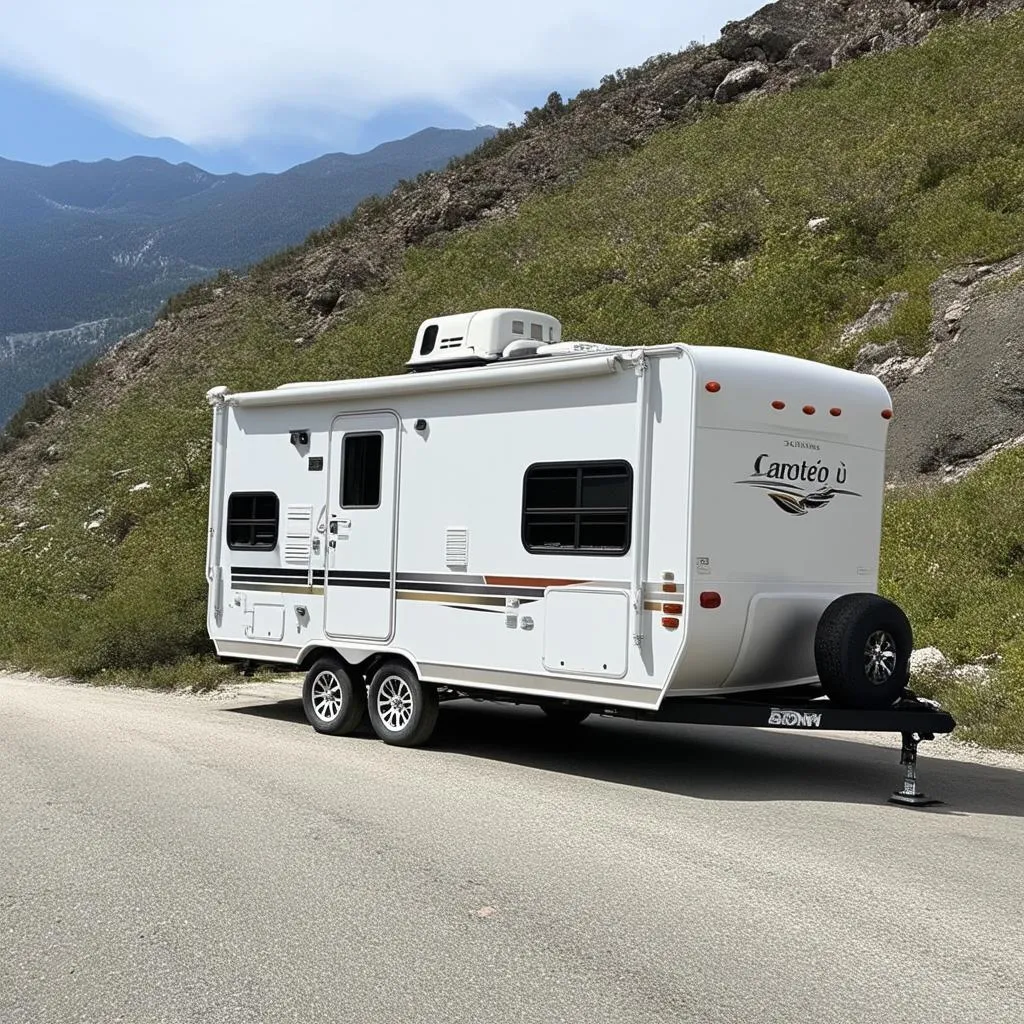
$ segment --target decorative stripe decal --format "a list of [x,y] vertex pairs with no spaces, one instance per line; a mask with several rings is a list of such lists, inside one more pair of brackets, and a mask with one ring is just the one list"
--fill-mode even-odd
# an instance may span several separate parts
[[[323,595],[326,587],[389,589],[394,585],[399,599],[437,602],[469,610],[496,611],[505,605],[508,598],[518,598],[526,604],[542,599],[547,588],[587,587],[629,590],[629,583],[624,581],[599,581],[563,578],[486,575],[451,573],[399,573],[395,575],[382,571],[330,569],[326,574],[324,569],[296,569],[276,567],[236,566],[231,568],[231,586],[238,590]],[[663,601],[682,602],[682,592],[666,592],[660,582],[645,583],[644,610],[660,613]]]
[[289,583],[232,583],[232,588],[236,590],[258,592],[302,594],[309,595],[321,595],[325,592],[323,586],[302,586]]
[[526,577],[500,576],[486,575],[483,580],[488,584],[493,586],[542,588],[555,587],[565,587],[589,583],[589,581],[577,579],[538,578]]
[[451,605],[491,606],[497,608],[504,608],[506,602],[504,597],[467,594],[398,590],[397,597],[401,600],[436,602]]

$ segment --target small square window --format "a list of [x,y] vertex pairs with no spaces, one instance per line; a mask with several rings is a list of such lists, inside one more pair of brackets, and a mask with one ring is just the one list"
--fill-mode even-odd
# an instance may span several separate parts
[[227,518],[227,538],[229,550],[255,550],[270,551],[275,549],[278,540],[279,502],[277,495],[271,492],[237,492],[229,495]]
[[520,320],[513,320],[511,328],[513,334],[522,335],[525,333],[524,326],[524,321]]

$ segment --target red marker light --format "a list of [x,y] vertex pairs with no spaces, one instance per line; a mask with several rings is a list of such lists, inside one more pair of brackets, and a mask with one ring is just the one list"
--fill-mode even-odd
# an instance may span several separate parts
[[668,629],[677,629],[680,623],[678,618],[672,617],[662,617],[661,622],[662,626]]
[[888,420],[892,418],[893,414],[892,409],[884,409],[881,414],[884,419]]
[[834,407],[830,409],[830,416],[837,417],[841,415],[842,411],[839,407]]
[[683,609],[682,604],[676,603],[667,603],[663,605],[662,611],[668,615],[680,615]]
[[810,405],[805,405],[802,411],[807,415],[811,415],[815,414],[815,407]]
[[718,592],[713,592],[709,591],[700,593],[700,606],[705,609],[715,609],[721,606],[722,601],[721,596]]
[[779,410],[783,410],[785,407],[785,402],[780,400],[776,400],[771,403],[773,409]]
[[721,389],[721,384],[715,381],[708,381],[705,386],[706,390],[711,393],[718,393]]

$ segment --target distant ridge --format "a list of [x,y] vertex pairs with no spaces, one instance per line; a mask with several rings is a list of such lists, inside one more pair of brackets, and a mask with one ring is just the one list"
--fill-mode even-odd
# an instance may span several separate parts
[[239,269],[304,239],[310,232],[346,215],[367,195],[388,193],[398,181],[438,168],[490,138],[497,129],[486,127],[470,130],[429,128],[362,154],[328,154],[279,174],[212,174],[188,162],[173,164],[153,156],[91,162],[68,161],[48,167],[0,159],[0,360],[0,425],[6,421],[26,394],[67,372],[93,348],[104,347],[128,331],[147,325],[164,298],[223,268]]

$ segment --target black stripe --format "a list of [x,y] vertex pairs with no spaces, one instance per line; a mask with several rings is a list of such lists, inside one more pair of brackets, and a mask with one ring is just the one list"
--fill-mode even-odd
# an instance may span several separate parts
[[389,579],[359,580],[348,579],[342,580],[335,579],[332,574],[328,581],[328,585],[332,587],[348,587],[359,588],[390,589],[391,584]]
[[398,573],[397,579],[399,583],[423,582],[428,583],[458,583],[482,585],[486,582],[484,576],[478,575],[451,573],[444,574],[404,573]]
[[361,580],[374,579],[390,581],[391,575],[389,572],[365,571],[350,571],[336,570],[332,569],[330,572],[331,579],[357,579]]
[[[233,573],[231,577],[232,582],[256,582],[279,583],[307,582],[309,576],[308,569],[294,575],[269,575],[253,573]],[[313,570],[312,576],[314,581],[323,582],[324,575],[323,570]]]
[[232,576],[239,575],[272,576],[283,576],[281,577],[294,576],[305,577],[308,571],[304,569],[294,569],[270,567],[238,566],[233,566],[231,569]]

